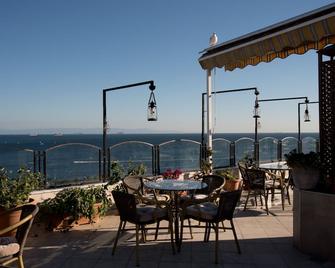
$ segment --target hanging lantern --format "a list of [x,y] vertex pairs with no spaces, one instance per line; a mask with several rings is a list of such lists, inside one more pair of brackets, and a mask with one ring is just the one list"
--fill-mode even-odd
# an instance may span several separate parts
[[304,122],[310,122],[310,117],[308,108],[308,104],[306,102],[306,106],[304,116]]
[[148,103],[148,112],[147,117],[148,121],[157,121],[157,106],[153,90],[155,89],[155,87],[154,85],[150,85],[150,87],[149,87],[151,91]]
[[253,117],[256,118],[260,118],[260,111],[259,107],[258,96],[256,96],[255,104],[254,106]]

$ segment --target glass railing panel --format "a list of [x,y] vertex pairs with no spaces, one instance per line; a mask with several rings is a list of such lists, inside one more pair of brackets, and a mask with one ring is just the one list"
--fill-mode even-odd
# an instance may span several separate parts
[[153,144],[137,141],[127,141],[115,145],[110,148],[110,161],[117,161],[123,168],[126,173],[130,166],[135,167],[135,166],[144,165],[146,170],[146,175],[152,175],[152,171],[153,167],[152,165],[153,159]]
[[308,153],[312,151],[315,152],[317,151],[317,146],[316,144],[317,140],[315,138],[311,137],[306,137],[302,139],[302,152],[304,153]]
[[282,159],[285,159],[285,154],[287,154],[293,150],[299,151],[298,150],[298,142],[297,138],[293,137],[287,137],[283,139],[282,140]]
[[247,158],[254,158],[254,140],[250,138],[245,137],[237,140],[236,139],[235,146],[235,153],[236,163],[237,163],[241,160]]
[[212,153],[213,161],[213,167],[216,168],[221,167],[225,167],[230,165],[230,144],[231,142],[225,139],[219,138],[213,140],[213,155]]
[[78,144],[73,143],[69,144],[65,144],[53,147],[46,150],[46,165],[47,187],[53,187],[61,185],[66,185],[87,183],[98,182],[99,180],[101,164],[99,160],[100,148],[93,145],[85,144]]
[[182,171],[200,170],[200,143],[195,141],[187,140],[174,140],[172,141],[166,142],[159,145],[159,160],[160,172],[162,173],[168,169],[179,169]]
[[0,167],[2,167],[6,169],[8,173],[9,176],[12,177],[17,175],[17,170],[22,167],[27,168],[33,170],[34,164],[34,154],[33,150],[25,149],[20,146],[16,146],[12,144],[0,144]]
[[278,148],[278,139],[271,137],[265,137],[259,140],[259,161],[262,162],[267,162],[278,161],[278,156],[277,152]]

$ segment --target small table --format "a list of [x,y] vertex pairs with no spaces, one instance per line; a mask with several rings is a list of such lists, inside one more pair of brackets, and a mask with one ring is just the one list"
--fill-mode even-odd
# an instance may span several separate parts
[[286,171],[291,169],[288,167],[286,162],[285,161],[281,161],[279,162],[275,162],[259,164],[259,168],[264,169],[273,170]]
[[175,223],[175,240],[178,247],[180,243],[179,230],[179,197],[178,192],[183,191],[188,191],[202,189],[207,187],[206,183],[200,181],[190,180],[163,179],[165,180],[151,181],[144,182],[144,186],[150,189],[168,191],[175,195],[171,199],[175,208],[175,213],[174,217]]
[[[280,162],[275,162],[259,164],[259,168],[267,170],[274,173],[280,172],[280,184],[286,188],[289,205],[291,203],[289,194],[288,189],[291,184],[291,170],[288,166],[286,162],[287,161],[278,161]],[[287,180],[285,176],[286,172],[290,172],[287,178]]]

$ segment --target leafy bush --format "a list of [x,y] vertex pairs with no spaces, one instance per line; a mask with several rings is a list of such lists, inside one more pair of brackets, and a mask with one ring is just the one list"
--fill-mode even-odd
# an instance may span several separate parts
[[127,171],[125,171],[122,165],[117,161],[113,161],[111,164],[110,172],[110,176],[108,179],[108,184],[110,185],[118,182],[123,178],[126,176],[133,176],[138,175],[140,176],[145,174],[146,172],[146,166],[142,163],[138,165],[133,164],[130,160],[128,163]]
[[233,169],[228,168],[224,169],[215,171],[215,174],[222,176],[227,180],[239,180],[239,177]]
[[[51,214],[64,215],[71,216],[74,220],[78,220],[81,216],[87,218],[91,221],[93,221],[93,218],[98,212],[101,216],[106,214],[109,205],[109,201],[104,187],[100,186],[99,187],[79,188],[71,188],[65,189],[57,193],[55,197],[51,199],[47,199],[40,204],[41,209],[44,213]],[[101,203],[101,205],[98,211],[95,211],[94,204]]]
[[312,151],[307,154],[302,153],[298,153],[295,149],[288,154],[285,154],[286,161],[288,166],[292,168],[297,167],[305,167],[303,168],[310,167],[319,169],[321,164],[320,158],[320,154],[318,153],[312,152]]
[[43,183],[43,176],[39,173],[34,173],[28,169],[22,168],[19,169],[15,178],[10,178],[5,168],[0,168],[0,206],[1,206],[7,209],[21,205],[28,202],[30,193],[35,190],[42,188]]

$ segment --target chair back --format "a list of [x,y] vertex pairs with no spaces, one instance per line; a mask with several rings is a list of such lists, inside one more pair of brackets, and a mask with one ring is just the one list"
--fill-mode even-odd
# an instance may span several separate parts
[[225,182],[225,178],[221,176],[212,174],[214,175],[204,175],[202,178],[202,182],[206,183],[207,185],[207,187],[196,191],[196,194],[206,194],[208,195],[223,186]]
[[128,194],[139,194],[143,195],[143,178],[140,176],[126,176],[126,177],[122,179],[123,184]]
[[251,168],[252,169],[246,169],[246,174],[251,188],[254,189],[264,189],[265,185],[266,175],[265,171],[263,170]]
[[20,245],[20,250],[21,256],[24,249],[25,244],[35,216],[36,216],[39,210],[38,206],[34,204],[27,204],[20,207],[22,212],[21,211],[20,221],[21,221],[28,217],[31,217],[28,221],[19,226],[16,233],[16,238],[17,240]]
[[242,190],[235,190],[237,191],[225,192],[220,193],[220,196],[218,209],[216,217],[217,222],[218,221],[227,220],[231,220],[233,217],[234,211],[238,202],[239,202]]
[[112,191],[113,198],[120,215],[120,217],[122,221],[128,221],[133,223],[136,222],[137,218],[136,207],[136,203],[135,196],[132,194],[127,193],[118,191]]
[[246,188],[250,187],[249,186],[249,182],[246,172],[247,167],[246,166],[244,163],[240,163],[239,161],[238,165],[239,171],[240,171],[243,183],[243,186]]

